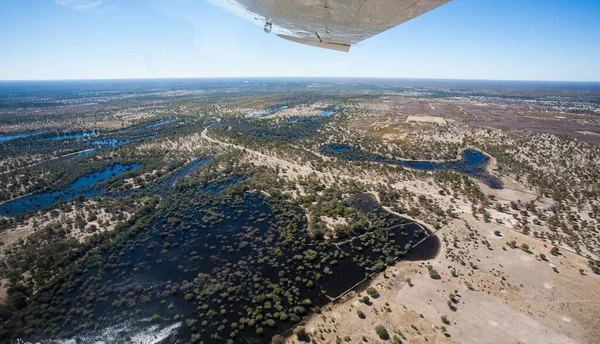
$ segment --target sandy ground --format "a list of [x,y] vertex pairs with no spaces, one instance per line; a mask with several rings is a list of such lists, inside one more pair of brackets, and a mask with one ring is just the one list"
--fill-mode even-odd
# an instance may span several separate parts
[[433,123],[441,125],[445,125],[447,123],[445,119],[441,117],[427,116],[419,116],[411,115],[406,118],[406,122],[418,122]]
[[[51,217],[50,212],[40,212],[32,217],[26,222],[17,226],[15,229],[4,231],[0,234],[0,261],[4,259],[9,249],[16,245],[22,240],[26,241],[28,236],[43,229],[46,225],[59,221],[63,223],[67,221],[73,221],[78,214],[87,219],[90,213],[84,207],[78,208],[73,207],[72,212],[66,212],[58,210],[59,215],[55,218]],[[95,221],[87,221],[85,228],[81,231],[79,228],[73,227],[68,234],[71,237],[76,239],[81,242],[85,241],[89,237],[96,233],[113,230],[118,222],[110,220],[114,214],[108,213],[103,209],[95,210],[97,218]],[[0,303],[6,295],[7,281],[0,280]],[[89,199],[85,204],[88,208],[95,206],[97,202]],[[125,220],[133,214],[125,212],[121,212]],[[89,231],[92,226],[96,226],[96,232]],[[101,221],[104,225],[99,225]]]
[[336,219],[326,216],[321,216],[320,218],[326,225],[329,229],[334,230],[336,226],[345,225],[347,224],[347,220],[343,217],[339,217]]
[[[382,295],[369,306],[358,301],[364,293],[351,295],[341,303],[325,307],[322,315],[314,315],[304,324],[307,330],[314,333],[318,343],[336,343],[336,337],[350,337],[352,343],[359,342],[364,335],[370,342],[381,343],[374,329],[378,325],[384,325],[391,335],[403,333],[408,343],[554,343],[558,344],[577,343],[597,343],[600,336],[599,322],[597,316],[600,312],[600,277],[596,275],[580,275],[578,268],[586,266],[585,259],[567,252],[556,257],[549,254],[549,248],[529,237],[470,218],[466,221],[473,230],[467,229],[463,220],[455,220],[435,234],[441,238],[457,235],[461,240],[459,245],[470,262],[477,265],[477,269],[462,265],[450,258],[457,249],[445,243],[436,258],[425,262],[400,262],[375,278],[371,283]],[[518,248],[503,250],[504,244],[514,239],[521,243],[528,243],[533,253],[544,252],[549,257],[547,262]],[[466,241],[472,230],[490,243],[490,247]],[[443,276],[439,281],[430,278],[426,267],[429,263]],[[454,294],[456,311],[452,311],[448,305],[450,292]],[[366,314],[366,319],[360,319],[355,312],[359,309]],[[446,316],[451,324],[443,325],[441,316]],[[447,327],[449,338],[442,333],[441,325]],[[289,336],[289,343],[299,343],[295,336]],[[493,231],[500,228],[503,237],[496,236]],[[456,269],[458,277],[452,277],[451,269]],[[551,266],[556,266],[559,273],[553,271]],[[385,310],[387,302],[391,311]]]
[[[58,221],[62,222],[73,221],[78,214],[88,218],[89,212],[82,207],[76,209],[74,206],[72,211],[68,213],[58,209],[59,216],[53,219],[49,212],[38,213],[38,215],[32,216],[28,221],[23,224],[19,225],[14,229],[5,231],[0,234],[0,241],[4,244],[0,246],[0,260],[5,255],[5,251],[21,240],[26,240],[27,236],[43,228],[47,225]],[[93,221],[88,221],[84,231],[74,227],[69,233],[70,236],[80,241],[84,241],[88,237],[95,233],[87,231],[91,226],[96,226],[98,232],[113,230],[117,222],[111,220],[112,215],[102,210],[96,210],[97,220]],[[93,206],[97,203],[91,199],[85,202],[87,206]],[[126,219],[133,214],[122,212]],[[108,222],[108,225],[99,225],[100,220],[104,223]]]
[[599,136],[600,136],[600,133],[593,132],[589,131],[575,131],[578,133],[586,135]]

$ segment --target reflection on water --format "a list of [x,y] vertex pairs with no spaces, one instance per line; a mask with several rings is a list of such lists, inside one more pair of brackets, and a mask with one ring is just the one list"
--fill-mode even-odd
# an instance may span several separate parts
[[328,117],[336,113],[341,108],[338,106],[336,106],[332,108],[331,107],[327,108],[319,114],[319,117]]
[[63,339],[58,339],[51,342],[59,344],[68,344],[91,343],[97,344],[102,343],[116,343],[120,338],[127,337],[128,343],[141,344],[153,344],[160,343],[166,340],[178,330],[182,326],[182,322],[172,322],[158,323],[150,318],[135,320],[131,320],[120,323],[97,330],[90,330],[82,333],[73,338]]

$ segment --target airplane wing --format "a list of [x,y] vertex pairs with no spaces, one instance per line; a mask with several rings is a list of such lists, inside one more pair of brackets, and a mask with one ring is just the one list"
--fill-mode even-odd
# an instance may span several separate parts
[[423,14],[446,3],[451,0],[208,0],[211,2],[231,12],[259,25],[264,27],[265,32],[272,32],[281,37],[299,43],[330,49],[347,52],[352,45]]

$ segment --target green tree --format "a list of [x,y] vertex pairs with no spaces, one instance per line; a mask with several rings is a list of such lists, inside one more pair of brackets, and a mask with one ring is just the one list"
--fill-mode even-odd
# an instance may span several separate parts
[[276,335],[272,337],[271,344],[285,344],[286,341],[285,340],[281,335]]

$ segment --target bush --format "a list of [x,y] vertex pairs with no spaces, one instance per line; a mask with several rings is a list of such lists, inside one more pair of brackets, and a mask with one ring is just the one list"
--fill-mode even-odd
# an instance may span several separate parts
[[365,313],[360,310],[357,310],[357,314],[359,318],[363,319],[367,318],[366,317]]
[[276,335],[272,337],[271,344],[285,344],[285,339],[280,335]]
[[304,327],[298,327],[297,329],[296,327],[295,333],[299,341],[309,342],[310,341],[310,337],[308,333]]
[[384,326],[380,325],[375,326],[375,330],[378,336],[383,340],[389,340],[390,338],[389,334]]
[[445,324],[447,325],[451,323],[450,322],[447,318],[448,317],[444,315],[442,316],[441,317],[441,321]]
[[378,298],[380,295],[377,290],[373,287],[368,287],[366,291],[368,295],[374,298]]
[[323,240],[325,236],[325,232],[323,229],[319,228],[315,228],[312,232],[313,239],[318,240]]
[[433,279],[441,279],[441,277],[438,272],[434,269],[432,265],[428,265],[428,269],[430,277]]

